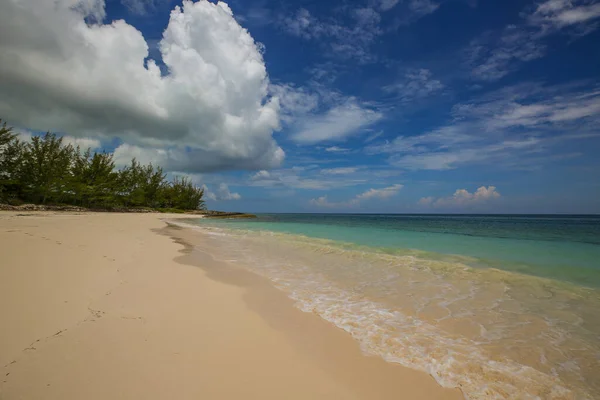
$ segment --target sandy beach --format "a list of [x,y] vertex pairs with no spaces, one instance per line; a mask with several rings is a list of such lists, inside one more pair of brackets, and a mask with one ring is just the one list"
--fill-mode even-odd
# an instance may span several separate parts
[[441,388],[429,375],[362,354],[357,343],[346,333],[312,314],[294,308],[292,301],[262,278],[247,272],[236,270],[208,257],[192,257],[182,239],[175,239],[175,228],[166,228],[163,218],[181,217],[161,214],[110,214],[26,213],[2,212],[0,216],[0,374],[0,399],[162,399],[166,398],[241,399],[462,399],[461,391]]

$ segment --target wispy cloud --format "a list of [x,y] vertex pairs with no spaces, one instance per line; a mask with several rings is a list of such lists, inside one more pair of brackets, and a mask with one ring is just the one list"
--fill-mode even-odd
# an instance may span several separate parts
[[399,82],[382,87],[385,92],[396,94],[401,102],[409,102],[418,99],[427,97],[439,91],[445,87],[439,80],[432,78],[432,74],[430,70],[426,69],[408,70],[404,75],[403,79]]
[[371,2],[373,6],[382,12],[387,12],[393,9],[399,17],[396,17],[396,24],[407,24],[434,12],[439,8],[440,3],[429,0],[375,0]]
[[600,17],[600,4],[595,0],[548,0],[538,4],[534,12],[527,16],[527,18],[530,24],[541,28],[543,33],[547,33],[571,26],[584,24],[586,26],[580,27],[579,34],[585,34],[598,27],[596,24],[588,25],[587,24]]
[[[291,139],[297,143],[308,144],[330,141],[338,141],[360,132],[383,118],[383,113],[354,97],[343,95],[337,91],[325,88],[318,84],[310,84],[306,87],[299,87],[288,84],[273,84],[270,89],[271,93],[278,101],[281,107],[282,119],[289,129]],[[332,146],[329,151],[336,151],[338,147]]]
[[279,24],[283,30],[292,35],[308,40],[318,40],[330,54],[342,59],[354,59],[361,63],[367,63],[375,60],[376,56],[370,51],[370,47],[375,39],[383,33],[379,26],[380,17],[377,11],[370,8],[351,9],[350,16],[354,23],[344,23],[335,18],[323,19],[317,18],[304,8],[300,8],[293,14],[282,17]]
[[121,0],[121,2],[131,13],[139,15],[147,15],[153,13],[160,5],[165,4],[170,4],[172,0]]
[[339,168],[334,168],[324,169],[321,171],[323,174],[330,175],[344,175],[351,174],[355,173],[358,169],[357,167],[337,167]]
[[524,28],[513,25],[508,25],[500,34],[489,32],[481,37],[472,41],[470,45],[466,50],[468,65],[472,68],[471,73],[472,77],[478,80],[487,81],[494,81],[503,77],[516,70],[520,63],[530,61],[544,56],[546,51],[546,46],[536,38],[534,33]]
[[326,152],[337,153],[342,153],[349,152],[350,150],[349,148],[345,148],[336,146],[329,146],[331,147],[327,147],[324,149]]
[[[440,4],[430,0],[371,0],[359,5],[336,7],[336,14],[325,17],[315,15],[305,8],[300,8],[290,14],[282,16],[278,19],[278,25],[288,34],[308,40],[318,41],[322,45],[328,56],[344,60],[352,59],[363,64],[378,61],[379,55],[371,49],[376,40],[387,32],[393,31],[395,27],[412,22],[437,10]],[[395,12],[394,23],[386,27],[381,14],[389,12],[393,8]]]
[[524,84],[503,89],[478,98],[470,102],[456,105],[453,110],[453,120],[447,125],[419,135],[397,137],[391,141],[375,143],[365,148],[368,154],[389,154],[388,160],[392,165],[411,170],[443,170],[456,168],[469,164],[493,163],[498,166],[517,168],[539,167],[544,161],[544,157],[560,151],[561,144],[576,140],[584,140],[600,136],[600,88],[584,90],[585,84],[563,87],[547,87],[537,84]]
[[328,208],[341,208],[354,207],[358,206],[363,202],[373,199],[387,199],[397,195],[399,191],[403,188],[403,184],[396,184],[379,189],[372,188],[346,201],[334,202],[329,201],[327,195],[312,199],[308,202],[314,206]]
[[300,122],[294,130],[291,136],[292,140],[304,144],[311,144],[328,141],[338,141],[359,133],[364,129],[372,125],[383,118],[383,114],[380,112],[359,104],[357,100],[350,98],[345,103],[335,106],[323,114],[315,115],[310,118],[304,119]]
[[546,53],[548,48],[545,40],[548,35],[565,31],[575,36],[580,36],[590,33],[600,25],[597,21],[600,16],[600,4],[593,0],[546,0],[527,10],[521,14],[522,18],[520,23],[506,26],[501,32],[488,32],[483,36],[472,41],[465,51],[467,63],[471,70],[472,77],[478,80],[489,81],[495,81],[518,69],[521,63],[530,61],[543,57]]
[[285,188],[315,190],[321,190],[351,186],[362,184],[366,183],[366,179],[358,178],[349,173],[345,174],[324,174],[315,168],[294,167],[286,169],[281,169],[269,171],[261,170],[250,176],[249,182],[244,183],[249,186],[272,188]]
[[321,101],[321,97],[318,92],[309,89],[305,87],[298,87],[291,84],[284,83],[282,84],[273,84],[269,86],[269,92],[278,99],[281,109],[281,117],[284,122],[291,123],[296,119],[304,116],[318,108]]

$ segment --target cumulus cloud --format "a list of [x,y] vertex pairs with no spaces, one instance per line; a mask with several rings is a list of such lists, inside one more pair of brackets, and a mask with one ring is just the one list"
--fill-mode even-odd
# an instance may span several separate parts
[[227,184],[221,183],[218,188],[215,192],[211,191],[206,185],[201,185],[204,191],[204,195],[207,199],[215,201],[241,200],[241,195],[238,193],[232,193],[229,188]]
[[102,25],[105,5],[103,0],[64,0],[56,1],[34,0],[5,0],[0,6],[0,114],[14,125],[36,130],[54,130],[75,137],[108,138],[118,137],[125,143],[118,153],[136,153],[142,158],[158,158],[167,169],[193,172],[223,169],[251,169],[275,167],[283,161],[284,153],[271,136],[279,127],[279,100],[268,93],[269,82],[261,50],[247,31],[236,22],[229,7],[223,1],[215,4],[205,0],[195,2],[185,1],[171,12],[169,23],[158,46],[167,74],[163,75],[155,62],[148,58],[148,44],[140,32],[122,20]]
[[482,186],[472,193],[465,189],[457,189],[452,196],[439,198],[429,197],[422,198],[417,202],[420,206],[440,208],[459,208],[481,206],[501,197],[495,186]]
[[360,194],[355,197],[354,201],[359,202],[365,200],[374,198],[385,199],[394,196],[403,188],[403,184],[394,184],[394,185],[380,189],[370,189]]
[[329,202],[327,196],[321,196],[321,197],[310,199],[309,204],[320,207],[334,207],[340,205],[340,203],[333,203]]
[[387,199],[397,195],[399,191],[403,188],[403,184],[395,184],[393,185],[379,189],[372,188],[364,192],[357,195],[350,200],[339,202],[331,202],[326,195],[316,198],[311,199],[308,203],[314,206],[320,207],[333,208],[337,207],[342,208],[359,206],[362,202],[374,199]]

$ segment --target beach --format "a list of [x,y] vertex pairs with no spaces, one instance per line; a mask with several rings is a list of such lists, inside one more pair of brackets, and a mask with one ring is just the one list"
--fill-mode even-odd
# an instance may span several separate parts
[[176,227],[168,228],[163,219],[177,220],[182,215],[150,214],[1,212],[0,217],[0,371],[0,399],[192,399],[463,399],[460,389],[442,388],[429,374],[363,354],[358,344],[348,333],[312,313],[300,311],[291,299],[264,278],[207,255],[195,254]]

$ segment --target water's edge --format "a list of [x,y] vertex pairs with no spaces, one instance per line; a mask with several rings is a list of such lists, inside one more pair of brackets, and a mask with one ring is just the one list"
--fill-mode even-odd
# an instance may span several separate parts
[[559,281],[494,268],[480,269],[470,267],[463,257],[422,258],[425,252],[407,252],[396,254],[372,252],[338,242],[280,233],[200,226],[180,221],[170,221],[176,225],[204,233],[212,253],[267,278],[290,296],[303,311],[315,313],[351,334],[366,353],[378,355],[386,360],[430,373],[443,387],[460,387],[469,399],[505,398],[591,399],[599,388],[591,383],[599,377],[595,372],[600,356],[598,326],[589,324],[597,314],[600,298],[598,291]]

